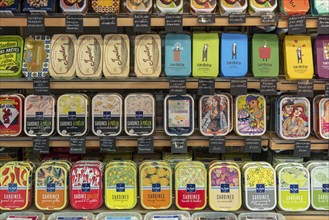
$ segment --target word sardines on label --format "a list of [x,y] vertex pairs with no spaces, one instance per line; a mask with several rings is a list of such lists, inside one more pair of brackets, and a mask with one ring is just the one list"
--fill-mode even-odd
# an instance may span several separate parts
[[0,36],[0,77],[21,77],[22,71],[22,66],[23,48],[23,44],[24,44],[23,40],[20,36],[2,35],[4,36]]

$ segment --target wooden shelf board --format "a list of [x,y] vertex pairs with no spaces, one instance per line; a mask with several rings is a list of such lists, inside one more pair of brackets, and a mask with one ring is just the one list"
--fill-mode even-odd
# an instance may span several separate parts
[[[307,18],[306,21],[306,27],[309,28],[317,28],[318,24],[318,19],[316,18]],[[279,28],[288,28],[288,19],[280,19],[277,26]]]

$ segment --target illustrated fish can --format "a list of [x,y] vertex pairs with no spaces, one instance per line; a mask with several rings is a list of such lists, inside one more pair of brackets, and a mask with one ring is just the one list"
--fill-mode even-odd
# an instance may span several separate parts
[[277,7],[277,0],[249,0],[249,13],[254,16],[259,16],[262,14],[266,13],[270,13],[274,12]]
[[50,36],[46,35],[31,35],[25,39],[23,62],[22,71],[25,77],[30,78],[41,78],[49,76],[48,69],[49,71],[50,61],[49,59],[50,55],[50,48],[51,40]]
[[126,6],[129,12],[132,13],[148,13],[153,10],[152,9],[153,1],[151,0],[126,0]]
[[230,14],[235,13],[241,14],[246,12],[248,5],[248,0],[219,0],[220,14],[226,16]]
[[319,103],[319,122],[318,120],[319,128],[319,133],[321,138],[329,140],[329,98],[322,98]]
[[120,0],[92,0],[91,3],[92,8],[94,12],[99,13],[119,13],[120,9]]
[[56,212],[50,215],[49,214],[48,220],[67,220],[71,219],[86,220],[95,220],[95,216],[91,213],[87,212]]
[[107,78],[124,77],[128,77],[130,68],[130,43],[128,35],[122,34],[108,34],[110,35],[105,35],[104,40],[104,47],[103,68],[104,76]]
[[324,0],[310,0],[311,10],[312,15],[315,16],[322,16],[329,15],[329,5],[328,1]]
[[24,131],[27,136],[33,136],[31,137],[40,136],[50,136],[54,132],[55,128],[55,98],[50,95],[30,95],[25,98],[24,113],[25,113],[24,120]]
[[5,4],[0,5],[0,14],[8,15],[12,16],[15,14],[13,13],[18,13],[22,11],[20,10],[21,2],[20,0],[15,0],[13,1],[5,1]]
[[24,0],[23,3],[23,12],[31,12],[31,13],[35,12],[40,13],[40,12],[45,14],[50,13],[55,13],[56,1],[52,0],[45,0],[41,1],[33,0]]
[[77,59],[77,63],[76,74],[79,78],[86,79],[98,79],[102,77],[103,54],[103,40],[101,35],[81,35],[78,39]]
[[55,164],[48,164],[42,165],[36,170],[35,181],[35,203],[36,207],[40,210],[61,210],[67,206],[68,202],[67,194],[68,194],[67,184],[68,180],[68,170],[63,166],[59,164],[53,163]]
[[205,167],[203,163],[195,161],[191,162],[181,162],[176,165],[175,172],[175,191],[176,205],[179,209],[184,210],[201,210],[206,207],[207,201],[207,172]]
[[305,139],[309,137],[310,133],[310,127],[311,123],[310,118],[311,118],[310,111],[310,103],[308,99],[303,97],[284,96],[280,99],[277,111],[279,112],[278,118],[278,122],[277,122],[279,126],[277,131],[279,136],[284,139],[289,139],[294,140]]
[[156,7],[157,11],[161,14],[172,13],[178,14],[176,13],[183,13],[183,0],[156,0]]
[[279,74],[279,43],[277,35],[273,34],[254,34],[252,41],[252,69],[254,77],[277,77]]
[[62,9],[63,13],[68,14],[75,15],[83,15],[87,13],[88,9],[88,1],[86,0],[68,1],[70,0],[60,0],[60,8]]
[[246,75],[248,71],[248,39],[246,34],[241,34],[223,33],[221,40],[221,76],[226,77],[242,77]]
[[164,125],[166,134],[170,136],[188,136],[192,134],[194,130],[194,100],[191,95],[181,95],[177,96],[171,95],[167,95],[164,101],[165,117],[165,121]]
[[145,215],[144,220],[165,219],[168,220],[188,220],[190,219],[190,215],[189,212],[185,211],[158,211],[156,212],[149,212]]
[[0,116],[1,114],[0,123],[0,136],[17,136],[21,133],[22,129],[23,105],[24,107],[24,97],[20,95],[16,94],[2,94],[4,95],[0,95]]
[[110,209],[132,209],[136,206],[137,202],[137,168],[135,163],[131,161],[111,161],[107,166],[105,174],[105,202],[106,206]]
[[309,0],[298,0],[300,1],[294,0],[280,0],[280,11],[283,16],[303,15],[304,15],[309,11],[310,7]]
[[166,76],[171,77],[186,77],[190,76],[191,72],[191,39],[190,35],[186,34],[171,34],[171,33],[166,35],[165,40],[165,72]]
[[149,34],[145,35],[138,35],[135,39],[135,60],[134,69],[137,77],[159,77],[161,73],[161,65],[162,67],[161,58],[161,39],[159,35],[155,34]]
[[286,211],[304,211],[308,209],[310,205],[310,177],[309,172],[306,168],[299,164],[295,164],[284,164],[280,167],[276,167],[278,179],[278,206],[281,210]]
[[57,132],[62,136],[82,136],[86,134],[88,130],[89,106],[89,101],[88,97],[82,94],[64,94],[59,97],[57,103]]
[[[21,77],[22,73],[22,66],[23,48],[24,42],[22,38],[20,36],[16,35],[4,35],[0,36],[0,52],[1,50],[0,57],[0,77]],[[0,12],[1,14],[1,9]]]
[[238,216],[238,220],[242,220],[257,219],[280,220],[286,220],[286,219],[282,214],[271,212],[249,212],[247,213],[242,213]]
[[217,5],[217,1],[215,0],[209,0],[205,1],[199,0],[190,0],[190,10],[192,13],[201,14],[207,14],[214,13],[216,9]]
[[[329,35],[318,35],[315,40],[314,50],[315,62],[315,72],[319,78],[324,79],[329,79]],[[328,3],[328,7],[329,9],[329,5]]]
[[72,208],[80,210],[93,210],[97,209],[101,207],[103,202],[103,166],[101,162],[95,161],[89,161],[85,163],[82,161],[73,165],[70,174],[70,203]]
[[141,214],[133,212],[125,212],[127,213],[119,212],[105,212],[101,213],[96,216],[96,220],[115,220],[120,219],[139,220],[143,220],[143,218]]
[[202,135],[209,136],[224,136],[228,134],[231,130],[231,99],[226,95],[216,94],[214,95],[206,95],[201,97],[199,102],[200,126],[200,131]]
[[0,219],[10,219],[14,220],[23,219],[40,220],[45,220],[46,218],[44,214],[40,212],[27,212],[23,211],[25,212],[5,212],[1,214],[0,215]]
[[263,162],[262,163],[246,165],[244,171],[244,185],[245,205],[249,210],[254,211],[267,211],[272,210],[276,207],[277,203],[276,177],[275,171],[269,163]]
[[209,168],[209,205],[213,211],[236,211],[241,207],[242,203],[241,177],[240,169],[237,164],[232,162],[228,163],[224,161],[225,162],[216,162],[210,163]]
[[237,220],[237,218],[235,214],[226,212],[197,212],[192,215],[191,220],[211,219],[216,219],[221,220],[219,219],[232,220]]
[[75,35],[67,34],[57,34],[52,37],[51,43],[50,56],[50,60],[49,73],[52,78],[57,79],[71,79],[75,77],[77,53],[77,39]]
[[155,102],[154,98],[151,94],[143,93],[134,93],[128,95],[125,99],[125,127],[125,132],[130,136],[150,136],[154,132],[155,120]]
[[172,172],[171,168],[167,162],[161,161],[155,162],[145,162],[141,165],[139,169],[140,175],[140,199],[142,207],[146,209],[167,209],[171,206],[172,202]]
[[329,210],[329,199],[328,195],[329,191],[329,163],[323,163],[321,160],[321,164],[317,164],[311,165],[309,169],[311,177],[311,202],[312,208],[316,209],[317,210]]
[[218,76],[219,64],[218,66],[219,54],[219,38],[217,33],[193,33],[193,41],[192,46],[193,50],[192,65],[192,73],[193,77],[210,77],[214,78]]
[[247,95],[243,95],[236,97],[235,104],[235,130],[238,135],[243,136],[260,136],[264,134],[266,130],[266,101],[264,96],[255,94],[249,94]]

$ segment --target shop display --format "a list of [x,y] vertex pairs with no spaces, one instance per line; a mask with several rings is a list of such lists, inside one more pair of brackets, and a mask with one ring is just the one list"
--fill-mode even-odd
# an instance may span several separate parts
[[104,213],[101,213],[97,215],[95,220],[122,220],[120,219],[127,220],[143,220],[142,215],[138,213],[132,212],[124,212],[126,213],[120,212],[108,212]]
[[262,14],[266,13],[270,13],[275,12],[275,10],[277,7],[277,0],[249,0],[249,13],[254,16],[259,16]]
[[167,135],[172,136],[188,136],[192,134],[194,130],[194,100],[191,95],[186,94],[186,95],[179,96],[169,95],[165,97],[164,104],[164,109],[165,113],[164,120],[164,128]]
[[49,69],[50,61],[49,63],[50,51],[50,46],[51,40],[50,36],[46,35],[31,35],[25,39],[23,62],[22,70],[25,77],[29,78],[33,78],[48,77],[49,75],[48,71]]
[[190,76],[191,72],[191,39],[190,35],[186,34],[167,34],[165,38],[165,72],[166,76],[171,77],[186,77]]
[[279,73],[279,43],[277,35],[271,34],[254,34],[252,41],[252,70],[254,77],[278,77]]
[[38,12],[38,13],[42,12],[47,13],[51,13],[55,12],[56,1],[54,0],[43,0],[39,1],[35,0],[24,0],[23,7],[23,12]]
[[88,9],[88,1],[86,0],[79,0],[73,1],[63,0],[59,0],[60,2],[60,8],[62,9],[63,13],[68,14],[75,15],[83,15],[87,13]]
[[[328,79],[329,79],[329,35],[320,35],[315,38],[314,50],[315,68],[315,72],[319,78]],[[329,4],[328,2],[328,6],[329,8]]]
[[120,9],[120,0],[91,0],[91,5],[94,12],[99,13],[119,13]]
[[183,11],[183,0],[163,0],[156,0],[156,8],[159,13],[159,14],[174,13],[182,13]]
[[219,57],[219,38],[217,33],[193,33],[193,41],[192,46],[193,50],[192,59],[192,73],[193,77],[211,77],[213,78],[218,76],[218,71],[219,67],[218,63]]
[[0,36],[0,77],[21,77],[22,73],[22,66],[23,48],[23,44],[24,44],[23,40],[20,36],[14,35],[4,35]]
[[20,0],[1,0],[0,3],[0,14],[6,14],[13,15],[13,13],[19,13],[20,11],[20,7],[21,3]]
[[248,70],[248,40],[247,35],[241,34],[223,33],[221,40],[221,76],[226,77],[242,77],[246,75]]
[[308,59],[312,57],[312,49],[311,38],[310,36],[296,35],[286,35],[284,41],[284,56],[285,74],[287,79],[291,80],[312,79],[314,74],[313,59]]
[[190,9],[191,13],[201,14],[205,14],[214,13],[216,9],[217,5],[217,1],[215,0],[199,1],[201,0],[190,0]]
[[309,0],[279,0],[280,10],[281,14],[284,16],[303,15],[305,15],[309,10],[310,9]]
[[245,13],[247,9],[248,5],[248,0],[219,0],[220,8],[220,14],[226,16],[233,13],[239,13],[237,14]]
[[135,39],[135,58],[134,69],[137,76],[138,77],[159,77],[159,76],[161,72],[161,39],[159,35],[155,34],[149,34],[147,35],[138,35]]
[[57,79],[66,79],[68,80],[74,78],[76,75],[76,71],[77,49],[77,39],[75,35],[63,34],[56,34],[51,38],[50,54],[49,73],[52,78]]
[[153,3],[153,0],[126,0],[126,6],[129,12],[132,13],[147,13],[151,12]]
[[310,0],[311,10],[312,15],[314,16],[318,16],[329,15],[329,2],[325,0]]
[[103,73],[106,78],[128,77],[130,68],[130,43],[128,35],[122,34],[108,34],[110,35],[105,35],[104,40],[104,44],[103,69]]

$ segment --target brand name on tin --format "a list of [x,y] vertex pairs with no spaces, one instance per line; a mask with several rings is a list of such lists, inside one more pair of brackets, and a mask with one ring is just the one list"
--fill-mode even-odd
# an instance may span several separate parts
[[55,184],[53,183],[48,183],[46,187],[46,191],[49,192],[55,192],[56,190]]
[[294,65],[293,68],[298,69],[304,69],[308,68],[308,65]]
[[256,184],[256,193],[265,193],[265,185],[263,184]]
[[239,61],[227,61],[227,64],[230,65],[241,65],[241,62]]
[[153,60],[150,47],[147,45],[145,45],[144,53],[145,53],[147,57],[148,58],[144,59],[143,60],[144,63],[148,63],[150,65],[148,66],[153,66]]
[[112,50],[114,53],[116,58],[112,59],[114,58],[110,59],[113,61],[111,62],[117,62],[117,63],[120,67],[122,64],[121,57],[119,49],[119,47],[115,45],[113,47],[115,48]]
[[2,49],[0,50],[0,54],[13,53],[20,53],[20,48],[16,47],[12,47],[14,48],[10,48]]
[[220,184],[220,189],[221,193],[229,193],[230,192],[230,188],[229,184]]
[[71,120],[75,120],[76,118],[76,112],[75,111],[72,111],[68,112],[68,119]]
[[94,66],[95,64],[95,62],[92,50],[90,46],[87,46],[87,51],[86,49],[85,53],[88,54],[88,59],[84,59],[85,64],[86,63],[88,63],[91,65],[89,66]]
[[104,111],[103,114],[103,119],[107,120],[111,119],[111,111]]
[[42,120],[43,118],[43,112],[36,112],[35,114],[35,118],[38,120]]
[[8,192],[11,193],[16,193],[17,191],[17,184],[15,183],[9,183],[8,186]]
[[329,193],[329,184],[323,184],[322,187],[322,192],[325,193]]
[[152,192],[161,192],[161,185],[159,184],[152,184]]
[[186,192],[189,193],[195,193],[196,191],[196,189],[195,184],[187,184],[186,188]]
[[297,184],[291,184],[290,187],[290,193],[296,194],[299,193],[299,188]]
[[58,58],[56,59],[60,62],[63,62],[64,65],[68,65],[68,58],[67,51],[63,45],[61,45],[61,49],[58,51],[62,54],[62,58]]
[[90,192],[91,188],[90,187],[90,183],[82,183],[82,184],[81,188],[82,192]]
[[136,111],[135,114],[135,118],[138,119],[143,119],[143,111]]
[[120,183],[116,184],[116,192],[125,192],[125,184],[123,183]]
[[15,42],[0,42],[0,48],[13,47],[17,46]]
[[296,5],[294,1],[295,0],[289,0],[289,4],[294,8],[296,7]]

